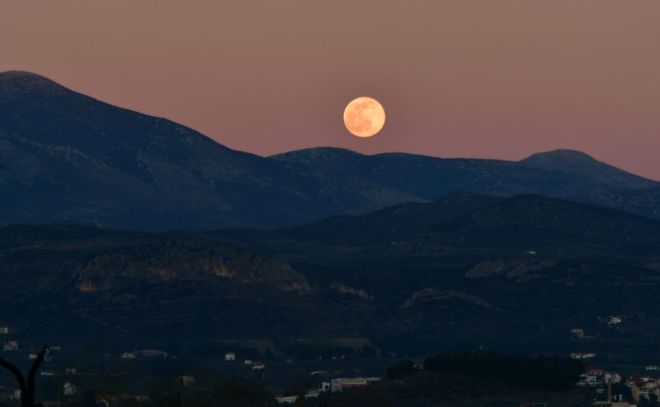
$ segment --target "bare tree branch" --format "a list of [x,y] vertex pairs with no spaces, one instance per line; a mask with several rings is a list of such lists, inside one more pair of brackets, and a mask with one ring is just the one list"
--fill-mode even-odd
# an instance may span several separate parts
[[2,358],[0,358],[0,366],[1,366],[9,370],[13,374],[16,379],[23,394],[27,390],[27,386],[24,378],[22,374],[18,368],[13,364]]
[[17,366],[0,357],[0,365],[10,371],[16,379],[19,385],[21,392],[21,407],[35,407],[35,400],[34,398],[36,386],[36,375],[45,359],[48,350],[47,346],[44,346],[33,363],[29,371],[27,382]]
[[36,375],[45,358],[46,354],[48,350],[47,346],[44,346],[33,363],[28,373],[27,386],[33,398],[35,392],[35,381]]

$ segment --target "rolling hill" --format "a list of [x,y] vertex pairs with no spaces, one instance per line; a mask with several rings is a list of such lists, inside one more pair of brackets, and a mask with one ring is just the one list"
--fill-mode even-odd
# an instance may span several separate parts
[[[4,323],[12,327],[14,337],[27,341],[32,338],[77,346],[117,350],[135,347],[161,347],[197,352],[213,343],[241,340],[244,344],[269,342],[274,354],[308,357],[316,352],[354,352],[354,343],[372,350],[416,354],[487,347],[518,352],[555,352],[592,351],[635,362],[658,354],[655,342],[660,320],[655,298],[660,287],[660,222],[624,212],[534,195],[507,197],[455,194],[427,203],[408,203],[357,216],[340,216],[298,227],[267,231],[234,229],[211,232],[162,233],[126,232],[76,226],[11,226],[0,228],[0,306],[7,311]],[[581,328],[592,338],[578,341],[569,333],[572,328]],[[614,327],[606,323],[612,314],[625,321]]]
[[596,204],[655,217],[660,216],[660,184],[634,175],[599,162],[583,153],[562,150],[537,154],[519,162],[467,159],[446,159],[398,153],[368,156],[341,149],[317,148],[264,157],[229,149],[193,130],[164,119],[145,115],[110,105],[70,90],[48,79],[31,73],[11,71],[0,75],[0,224],[81,224],[112,228],[152,231],[238,227],[274,228],[305,223],[340,214],[359,214],[406,202],[424,202],[458,192],[503,196],[538,194]]

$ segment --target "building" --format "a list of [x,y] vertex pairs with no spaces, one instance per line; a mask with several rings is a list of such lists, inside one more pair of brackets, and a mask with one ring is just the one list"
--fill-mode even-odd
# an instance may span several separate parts
[[575,328],[570,330],[570,332],[572,336],[579,339],[583,339],[585,335],[584,330],[580,328]]
[[195,384],[195,380],[194,376],[186,375],[182,376],[180,376],[180,378],[182,386],[187,387],[191,386]]
[[147,358],[163,358],[163,359],[168,357],[168,353],[164,351],[160,350],[152,349],[146,349],[141,351],[141,353],[142,357]]
[[[295,395],[293,396],[286,396],[276,397],[276,401],[280,404],[295,404],[300,396]],[[307,400],[311,399],[315,399],[319,397],[319,393],[320,392],[311,390],[311,391],[304,395],[304,399]]]
[[245,365],[249,366],[253,364],[253,361],[249,359],[245,359],[247,360],[244,360],[244,365]]
[[73,396],[77,394],[77,386],[69,382],[65,382],[63,386],[63,394],[66,396]]
[[225,354],[225,361],[234,361],[236,360],[236,356],[235,352],[228,352],[226,353]]
[[641,397],[649,398],[652,393],[660,398],[660,378],[654,378],[646,376],[634,376],[629,378],[626,384],[629,388],[635,401],[638,403]]
[[3,344],[3,351],[18,351],[19,349],[19,343],[16,341],[8,341]]
[[326,392],[331,391],[331,382],[330,382],[325,381],[321,382],[320,392]]
[[22,394],[20,389],[14,389],[13,392],[10,393],[9,398],[11,400],[20,400],[21,398],[21,394]]
[[596,357],[596,353],[590,352],[582,353],[584,352],[574,352],[576,353],[571,353],[570,357],[573,359],[589,359],[594,358]]
[[261,370],[265,369],[266,365],[260,362],[257,362],[252,364],[252,370]]
[[580,379],[577,385],[580,386],[587,386],[596,387],[604,385],[608,383],[618,383],[622,381],[622,377],[618,373],[605,371],[605,370],[593,367],[586,367],[585,372],[580,375]]
[[43,377],[50,377],[54,376],[54,372],[50,371],[44,371],[46,370],[42,371],[41,371],[40,375]]
[[358,377],[354,378],[336,378],[331,380],[330,385],[330,389],[332,393],[339,392],[349,389],[360,387],[367,386],[375,382],[380,380],[380,378],[370,377]]
[[121,359],[129,360],[136,359],[137,356],[135,352],[125,352],[120,355]]
[[9,334],[9,328],[6,326],[0,326],[0,334],[5,334],[3,335]]

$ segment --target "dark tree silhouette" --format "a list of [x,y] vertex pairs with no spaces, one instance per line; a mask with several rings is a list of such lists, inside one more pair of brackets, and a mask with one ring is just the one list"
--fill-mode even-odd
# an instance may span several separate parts
[[35,407],[35,400],[34,396],[35,392],[35,383],[36,375],[45,358],[48,349],[45,345],[35,359],[28,373],[27,381],[17,366],[6,360],[0,357],[0,365],[10,371],[17,381],[21,392],[21,407]]

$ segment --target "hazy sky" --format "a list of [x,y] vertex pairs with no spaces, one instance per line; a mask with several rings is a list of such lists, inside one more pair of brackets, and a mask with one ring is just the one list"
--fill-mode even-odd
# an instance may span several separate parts
[[[184,123],[231,147],[264,155],[312,146],[341,146],[368,153],[398,150],[448,157],[459,156],[518,159],[537,151],[559,148],[579,149],[623,168],[660,180],[660,0],[251,0],[0,0],[0,71],[18,69],[39,73],[104,101]],[[381,100],[389,115],[384,131],[372,139],[358,139],[347,134],[341,120],[344,105],[354,96],[369,95]]]

